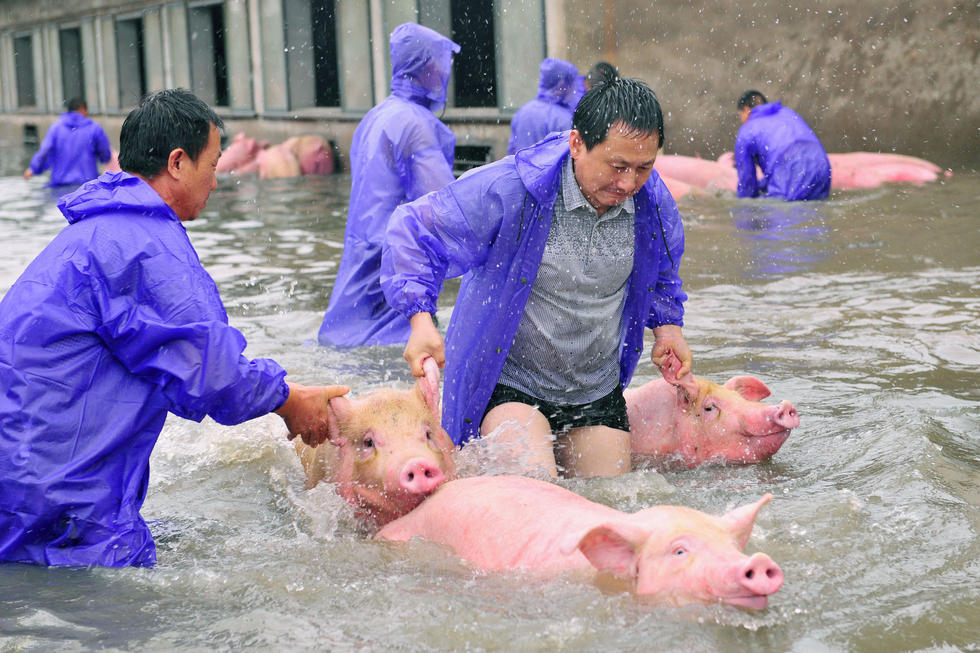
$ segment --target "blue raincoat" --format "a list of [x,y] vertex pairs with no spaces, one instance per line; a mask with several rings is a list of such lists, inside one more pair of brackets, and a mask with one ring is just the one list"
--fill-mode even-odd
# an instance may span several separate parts
[[354,133],[350,153],[352,185],[341,263],[318,337],[320,345],[351,346],[393,344],[407,341],[410,330],[407,320],[387,304],[379,284],[382,244],[388,219],[395,208],[451,182],[456,135],[432,113],[445,105],[453,53],[460,52],[458,45],[434,31],[414,23],[407,23],[393,30],[390,41],[393,76],[390,95],[366,114]]
[[30,168],[34,174],[39,174],[50,168],[51,172],[48,186],[78,185],[96,178],[98,174],[97,161],[105,163],[109,161],[112,154],[109,141],[104,131],[97,123],[78,112],[64,112],[47,132],[40,148],[31,159]]
[[[738,176],[737,193],[738,197],[755,197],[762,194],[789,201],[823,199],[829,194],[831,183],[831,168],[826,152],[814,132],[797,113],[777,101],[752,108],[748,119],[738,130],[734,148],[734,160]],[[756,163],[762,171],[762,179],[756,179]]]
[[[434,312],[442,280],[465,273],[447,333],[443,425],[457,445],[478,435],[483,413],[503,367],[541,263],[560,186],[562,164],[569,155],[569,132],[561,132],[501,160],[471,171],[449,186],[395,210],[389,223],[383,257],[381,283],[390,304],[407,317],[423,311]],[[628,282],[620,350],[620,381],[627,387],[642,351],[644,328],[668,324],[683,325],[685,295],[678,269],[684,249],[683,225],[677,206],[655,170],[635,197],[635,263]]]
[[552,132],[571,129],[574,110],[580,97],[579,87],[581,80],[576,67],[567,61],[553,58],[545,58],[540,65],[539,89],[536,98],[523,105],[515,114],[511,121],[511,134],[508,146],[508,154],[515,154],[518,150],[536,143]]
[[0,302],[0,561],[56,565],[151,566],[155,561],[155,544],[139,512],[147,491],[150,454],[169,412],[198,422],[208,415],[222,424],[236,424],[277,409],[289,395],[282,367],[268,359],[247,360],[242,354],[247,343],[241,333],[230,326],[215,283],[201,265],[182,223],[160,196],[140,178],[124,173],[106,173],[61,199],[59,206],[70,223],[33,261]]

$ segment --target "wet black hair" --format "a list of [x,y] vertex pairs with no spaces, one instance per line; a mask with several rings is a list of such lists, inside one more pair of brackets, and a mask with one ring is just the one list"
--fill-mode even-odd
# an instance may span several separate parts
[[767,103],[765,96],[760,92],[756,90],[746,90],[739,98],[737,102],[737,108],[741,109],[746,107],[751,108],[762,105]]
[[579,132],[587,149],[591,149],[606,138],[609,128],[620,121],[632,133],[643,136],[658,133],[658,147],[663,147],[664,139],[663,113],[655,94],[644,82],[635,79],[618,77],[592,88],[581,99],[573,115],[573,128]]
[[590,89],[600,84],[610,81],[619,77],[619,73],[613,65],[604,61],[599,61],[589,70],[585,77],[585,83]]
[[80,97],[73,97],[66,102],[66,107],[68,112],[73,112],[77,111],[82,108],[87,108],[86,102],[84,98]]
[[194,162],[207,145],[212,124],[219,130],[223,129],[224,123],[208,105],[186,89],[178,88],[160,91],[144,97],[139,106],[128,114],[121,128],[119,162],[121,170],[150,179],[163,170],[173,149],[183,149]]

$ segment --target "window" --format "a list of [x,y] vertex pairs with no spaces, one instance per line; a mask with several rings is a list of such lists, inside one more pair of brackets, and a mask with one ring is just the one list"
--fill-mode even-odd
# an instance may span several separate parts
[[34,60],[31,35],[26,35],[13,38],[16,75],[17,107],[33,107],[37,105],[33,64]]
[[340,106],[340,96],[336,30],[336,13],[334,0],[313,0],[311,9],[312,13],[312,20],[315,97],[315,106]]
[[191,8],[189,14],[190,42],[193,92],[204,101],[213,106],[229,106],[229,93],[228,70],[226,54],[223,4],[219,3]]
[[451,0],[452,40],[462,45],[461,52],[455,55],[453,67],[454,85],[454,105],[458,107],[497,107],[497,96],[493,0]]
[[143,26],[141,18],[117,20],[116,25],[116,37],[119,95],[121,106],[126,107],[138,105],[141,99],[146,93],[146,78],[144,66],[144,49]]
[[85,98],[85,83],[83,65],[81,37],[79,28],[66,28],[59,31],[59,41],[62,77],[62,88],[63,98],[66,102],[74,98]]
[[340,96],[336,28],[336,13],[335,0],[284,0],[285,35],[287,54],[287,67],[289,87],[289,106],[294,109],[315,106],[340,106]]

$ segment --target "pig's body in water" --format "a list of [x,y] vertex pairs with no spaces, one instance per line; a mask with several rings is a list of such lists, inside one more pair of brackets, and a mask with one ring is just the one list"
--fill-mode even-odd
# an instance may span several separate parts
[[[158,543],[158,566],[151,570],[72,570],[0,566],[0,645],[29,650],[231,649],[564,650],[656,648],[668,650],[901,650],[945,647],[969,650],[977,642],[980,544],[980,395],[980,307],[975,300],[980,274],[975,210],[980,176],[959,170],[946,182],[834,193],[829,200],[791,207],[718,195],[680,201],[687,239],[681,272],[688,298],[684,330],[693,350],[696,375],[718,381],[751,374],[798,408],[803,420],[772,460],[758,464],[636,471],[613,479],[561,480],[559,486],[627,514],[655,504],[682,505],[715,515],[771,492],[775,498],[757,518],[750,545],[777,560],[786,580],[765,611],[752,612],[716,605],[654,610],[632,596],[563,577],[541,580],[516,571],[481,575],[439,547],[408,542],[404,554],[365,537],[333,483],[306,490],[305,473],[276,416],[233,427],[169,418],[151,460],[150,484],[143,512]],[[341,254],[350,177],[342,175],[261,181],[254,176],[222,178],[200,219],[186,225],[191,240],[222,293],[231,321],[248,338],[247,356],[271,356],[289,369],[289,381],[344,383],[357,391],[414,385],[398,346],[339,349],[313,346]],[[1,292],[65,223],[43,183],[27,184],[20,177],[30,151],[0,175]],[[456,456],[460,476],[493,472],[493,463],[469,445]],[[631,386],[638,387],[659,377],[646,351]],[[456,287],[449,282],[439,301],[439,323],[449,324]]]

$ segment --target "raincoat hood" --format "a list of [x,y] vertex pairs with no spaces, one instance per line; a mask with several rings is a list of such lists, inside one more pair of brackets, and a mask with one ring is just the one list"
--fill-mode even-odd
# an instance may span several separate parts
[[390,52],[392,68],[391,90],[393,94],[416,102],[434,110],[446,104],[448,84],[451,72],[453,54],[460,51],[459,45],[435,31],[415,23],[405,23],[396,28],[392,33],[390,39]]
[[123,210],[163,217],[169,216],[179,222],[179,218],[155,191],[142,179],[125,172],[106,173],[83,185],[75,191],[62,197],[57,205],[70,224],[102,214]]
[[66,125],[72,128],[79,128],[93,121],[86,116],[80,113],[71,111],[59,115]]
[[539,89],[537,99],[556,103],[574,109],[580,98],[580,87],[584,83],[575,66],[569,62],[554,58],[545,58],[540,65]]

